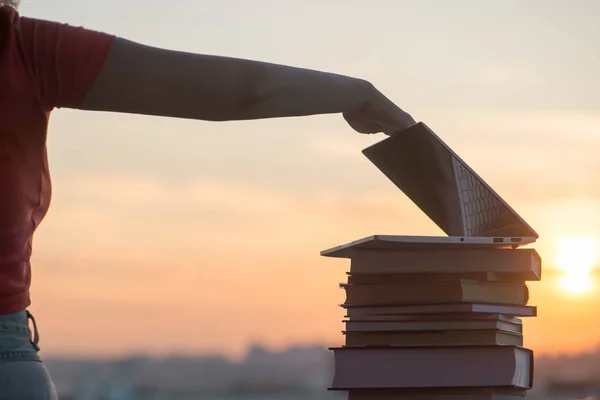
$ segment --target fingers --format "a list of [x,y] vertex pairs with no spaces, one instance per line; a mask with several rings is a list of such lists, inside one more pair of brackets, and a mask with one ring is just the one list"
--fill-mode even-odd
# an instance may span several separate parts
[[368,134],[383,132],[388,135],[390,135],[408,128],[416,123],[413,117],[399,107],[380,92],[375,89],[370,92],[372,97],[359,109],[344,113],[343,116],[350,126],[359,133]]
[[400,110],[399,114],[395,115],[395,118],[374,118],[362,113],[358,114],[344,113],[343,116],[347,123],[356,131],[363,134],[383,133],[387,135],[391,135],[407,128],[417,123],[408,113]]
[[416,124],[417,124],[417,122],[410,114],[406,113],[405,114],[405,129]]
[[409,128],[417,123],[415,119],[407,113],[403,112],[404,114],[403,118],[402,119],[401,127],[397,126],[388,128],[383,131],[388,136],[399,132]]
[[408,113],[399,107],[392,101],[380,92],[380,102],[373,103],[370,108],[371,117],[376,117],[380,121],[384,128],[382,131],[388,135],[401,131],[408,128],[416,123],[415,119]]
[[343,114],[343,116],[347,123],[356,131],[363,134],[370,134],[379,133],[383,131],[379,125],[368,122],[356,117],[351,115]]

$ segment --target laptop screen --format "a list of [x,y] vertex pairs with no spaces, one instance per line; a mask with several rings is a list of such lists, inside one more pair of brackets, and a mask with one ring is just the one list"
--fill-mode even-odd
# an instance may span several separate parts
[[419,123],[403,131],[395,134],[363,150],[366,157],[376,166],[449,236],[473,236],[538,237],[537,233],[437,136],[424,123]]

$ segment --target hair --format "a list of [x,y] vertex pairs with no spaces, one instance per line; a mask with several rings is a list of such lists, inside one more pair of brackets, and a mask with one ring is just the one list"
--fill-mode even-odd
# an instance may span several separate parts
[[0,7],[5,6],[14,7],[12,8],[17,9],[19,5],[20,1],[21,0],[0,0]]

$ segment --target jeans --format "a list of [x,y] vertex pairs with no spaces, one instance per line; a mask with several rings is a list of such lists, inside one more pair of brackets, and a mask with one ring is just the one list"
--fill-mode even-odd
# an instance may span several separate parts
[[[39,348],[38,346],[39,336],[35,320],[27,310],[7,315],[0,315],[0,400],[58,400],[57,394],[48,372],[38,355]],[[30,318],[33,324],[33,333],[29,327]]]

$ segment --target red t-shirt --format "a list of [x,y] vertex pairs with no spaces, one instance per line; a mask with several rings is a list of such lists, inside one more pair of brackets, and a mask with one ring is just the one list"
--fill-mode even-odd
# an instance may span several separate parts
[[63,24],[22,17],[11,7],[0,7],[0,315],[25,310],[30,304],[29,290],[31,281],[30,259],[33,233],[48,210],[51,194],[51,188],[46,151],[46,137],[50,112],[57,107],[78,108],[99,72],[114,40],[113,36]]

